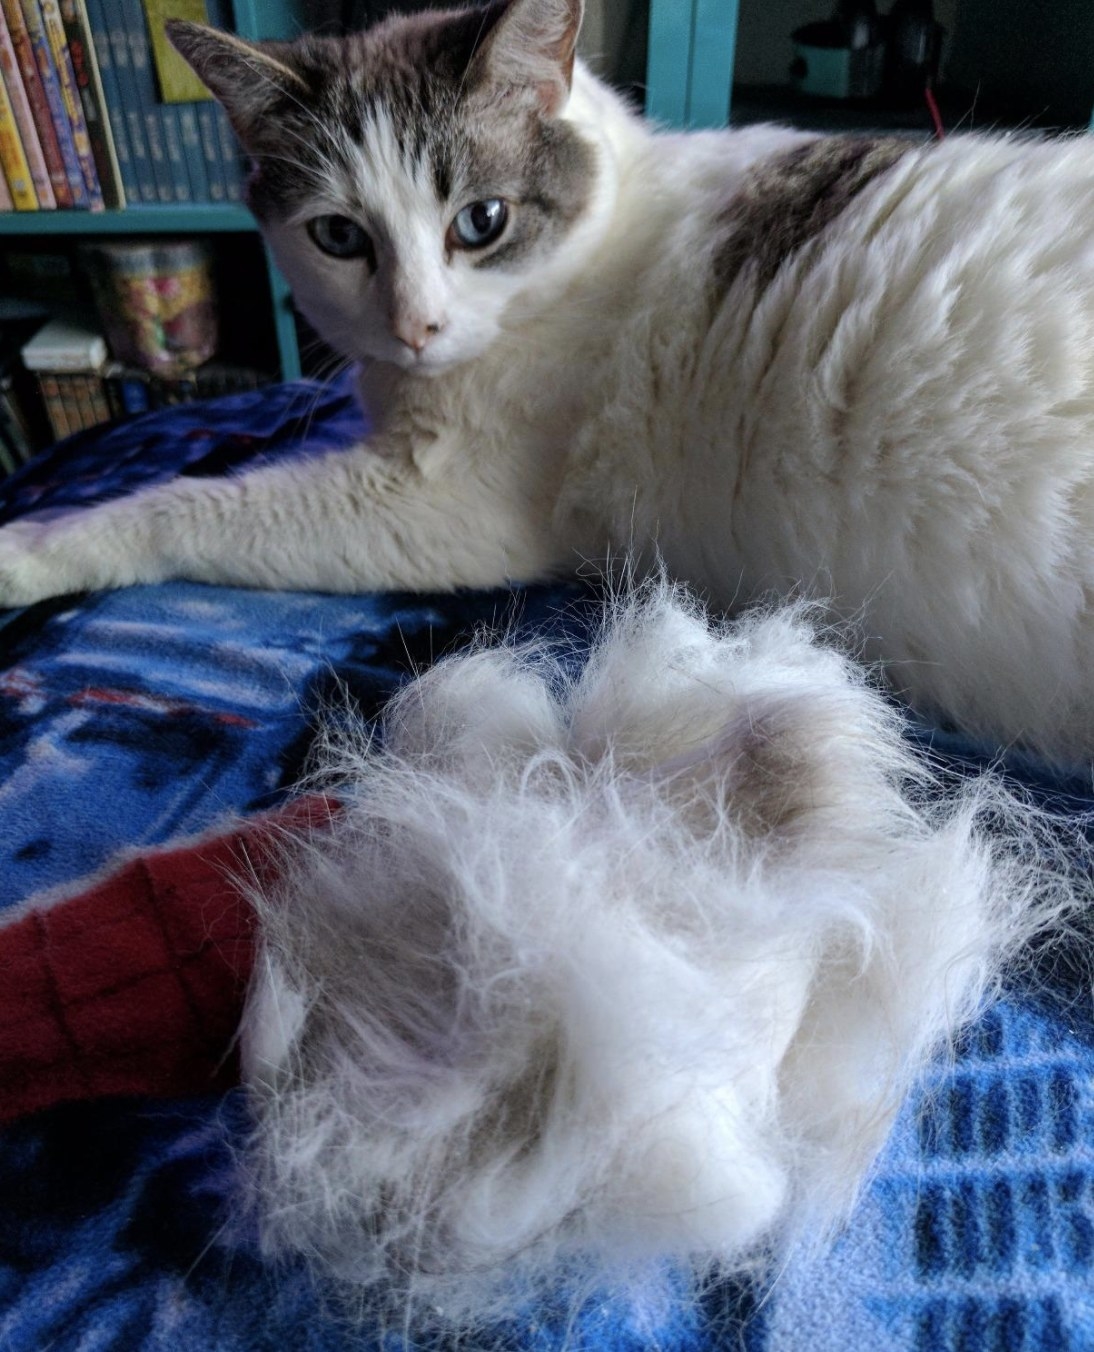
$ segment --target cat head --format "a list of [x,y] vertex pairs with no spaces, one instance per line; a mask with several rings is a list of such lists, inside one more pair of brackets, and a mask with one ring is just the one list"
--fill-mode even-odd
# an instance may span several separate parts
[[379,360],[428,375],[478,356],[498,337],[502,317],[511,304],[562,265],[568,238],[590,208],[597,180],[596,151],[565,116],[583,0],[496,0],[478,8],[392,17],[363,32],[343,38],[306,36],[289,43],[250,43],[198,24],[170,22],[168,37],[225,108],[253,164],[247,198],[303,311],[330,345],[355,360]]

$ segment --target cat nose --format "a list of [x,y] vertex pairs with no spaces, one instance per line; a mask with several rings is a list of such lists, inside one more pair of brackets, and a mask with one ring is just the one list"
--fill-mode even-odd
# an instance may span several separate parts
[[393,334],[401,343],[416,353],[421,353],[433,337],[440,333],[444,326],[438,321],[402,319],[393,326]]

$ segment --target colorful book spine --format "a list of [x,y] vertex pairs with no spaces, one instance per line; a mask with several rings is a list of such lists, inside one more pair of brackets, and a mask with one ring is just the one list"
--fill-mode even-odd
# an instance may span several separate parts
[[95,67],[100,78],[105,119],[109,125],[111,142],[114,149],[124,202],[129,204],[140,203],[141,195],[125,120],[123,103],[114,65],[113,48],[101,0],[87,0],[86,12],[91,39],[90,47]]
[[44,26],[57,72],[63,100],[91,209],[97,211],[102,210],[105,204],[69,46],[57,0],[39,0]]
[[0,212],[12,211],[15,209],[14,200],[12,196],[5,177],[0,173]]
[[73,134],[57,69],[38,0],[21,0],[21,6],[31,47],[45,93],[53,126],[56,134],[74,207],[86,208],[90,206],[90,199]]
[[56,202],[32,111],[20,75],[14,47],[6,20],[0,11],[0,73],[6,88],[29,168],[31,180],[40,210],[56,208]]
[[29,36],[20,0],[0,0],[0,6],[11,37],[23,89],[32,113],[56,205],[59,209],[73,206],[73,195],[68,181],[64,160],[51,114],[50,108]]
[[6,85],[0,80],[0,162],[16,211],[35,211],[38,205],[26,156],[23,148]]
[[59,8],[98,180],[105,205],[116,210],[125,206],[124,186],[108,113],[100,71],[84,0],[59,0]]

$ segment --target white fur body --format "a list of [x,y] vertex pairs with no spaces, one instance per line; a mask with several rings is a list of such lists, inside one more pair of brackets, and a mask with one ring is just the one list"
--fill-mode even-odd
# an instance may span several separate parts
[[[385,715],[383,751],[366,736],[332,747],[320,782],[344,803],[327,830],[286,842],[281,880],[256,898],[263,937],[242,1032],[245,1076],[257,1114],[251,1168],[267,1250],[301,1252],[360,1292],[372,1286],[421,1315],[462,1324],[511,1313],[570,1273],[586,1290],[640,1279],[648,1299],[666,1258],[726,1270],[781,1257],[793,1241],[823,1238],[849,1209],[900,1105],[930,1055],[951,1041],[1025,941],[1068,913],[1068,884],[1052,872],[1033,817],[986,778],[946,798],[902,745],[900,719],[847,660],[815,643],[801,614],[754,615],[722,630],[663,590],[614,614],[582,675],[545,653],[494,649],[447,661],[401,693]],[[1020,859],[1033,844],[1039,868]]]
[[[683,135],[654,132],[579,65],[565,116],[596,149],[599,180],[591,207],[559,251],[518,279],[442,264],[437,207],[410,190],[381,144],[359,173],[377,199],[399,204],[386,230],[401,261],[371,290],[316,255],[298,222],[270,229],[271,242],[304,307],[352,355],[370,360],[362,385],[379,430],[366,447],[314,463],[271,468],[229,482],[179,483],[57,523],[19,523],[0,532],[0,597],[14,604],[75,587],[120,585],[180,575],[220,583],[343,590],[493,584],[541,577],[628,552],[664,563],[722,607],[769,592],[813,592],[861,623],[867,650],[914,703],[1000,741],[1020,740],[1067,761],[1094,754],[1094,611],[1094,142],[959,137],[914,149],[865,187],[817,237],[787,258],[761,295],[747,266],[720,294],[711,277],[734,194],[752,166],[811,137],[775,128]],[[432,322],[442,331],[417,354],[391,336],[402,326]]]

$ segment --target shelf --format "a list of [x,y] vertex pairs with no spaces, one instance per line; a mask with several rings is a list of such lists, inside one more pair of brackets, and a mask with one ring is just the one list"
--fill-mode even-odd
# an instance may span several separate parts
[[906,109],[893,109],[876,102],[829,99],[801,94],[787,85],[737,85],[733,88],[731,122],[736,126],[772,122],[806,131],[835,132],[865,132],[928,136],[932,134],[932,124],[926,104]]
[[120,210],[97,212],[67,210],[0,213],[0,235],[23,236],[110,234],[237,232],[255,232],[257,227],[249,211],[240,204],[195,203],[188,205],[139,205]]
[[[785,85],[734,85],[731,122],[736,126],[773,122],[807,131],[846,133],[862,132],[928,137],[933,135],[933,125],[925,102],[918,106],[894,108],[880,101],[837,100],[804,95]],[[1084,130],[1079,124],[1063,125],[1016,110],[987,103],[973,92],[942,84],[935,93],[946,130],[1015,130],[1057,133]]]
[[[140,205],[117,211],[93,212],[68,210],[0,213],[0,236],[9,238],[76,237],[128,234],[164,234],[257,233],[257,226],[251,213],[240,204],[198,204],[164,206]],[[290,292],[268,252],[264,250],[269,284],[274,326],[282,377],[286,379],[300,378],[300,364]]]

